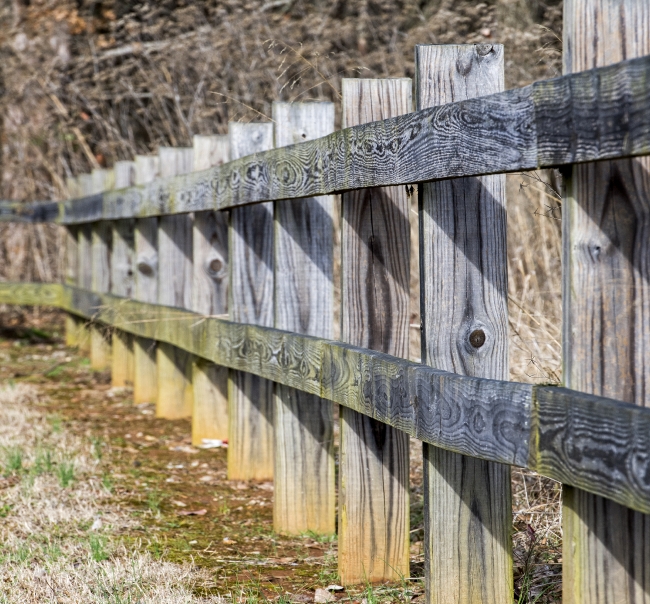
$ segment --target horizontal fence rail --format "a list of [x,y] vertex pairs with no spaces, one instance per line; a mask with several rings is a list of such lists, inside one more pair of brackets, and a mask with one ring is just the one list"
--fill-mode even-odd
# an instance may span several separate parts
[[398,117],[348,128],[312,141],[254,154],[213,168],[119,190],[100,193],[69,201],[22,205],[0,201],[0,220],[53,221],[69,225],[100,220],[175,214],[206,210],[221,210],[251,203],[315,196],[370,187],[407,184],[441,179],[556,167],[585,162],[650,154],[650,56],[540,82],[518,89],[426,109]]
[[0,303],[55,306],[88,320],[98,321],[123,331],[168,344],[225,367],[244,371],[340,404],[395,427],[424,442],[465,455],[527,468],[559,481],[602,496],[641,512],[650,513],[650,409],[557,387],[469,377],[441,371],[413,362],[334,341],[200,315],[186,310],[145,303],[59,284],[0,283]]

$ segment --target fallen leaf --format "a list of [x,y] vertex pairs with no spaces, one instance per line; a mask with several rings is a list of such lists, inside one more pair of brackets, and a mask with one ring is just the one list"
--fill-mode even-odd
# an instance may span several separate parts
[[337,601],[336,600],[335,596],[327,590],[318,587],[315,591],[314,600],[312,600],[316,603],[322,603],[320,604]]
[[187,504],[184,503],[180,501],[175,500],[171,502],[174,505],[180,507],[187,507]]
[[230,537],[226,537],[223,539],[223,543],[227,545],[230,545],[238,543],[236,541],[229,538]]
[[332,592],[336,592],[343,591],[345,587],[334,584],[327,586],[326,590]]
[[178,512],[177,511],[178,515],[185,516],[202,516],[206,514],[207,513],[207,509],[202,509],[198,510],[183,510]]

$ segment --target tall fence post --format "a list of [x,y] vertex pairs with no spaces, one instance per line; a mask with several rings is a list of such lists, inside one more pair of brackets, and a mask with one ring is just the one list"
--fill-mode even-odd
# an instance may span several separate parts
[[[79,277],[79,254],[78,250],[79,242],[79,228],[74,225],[63,227],[65,230],[65,266],[64,270],[63,281],[66,285],[73,286],[77,286]],[[83,326],[84,320],[70,313],[67,313],[65,323],[65,337],[66,345],[71,347],[78,346],[79,342],[79,333]],[[74,199],[80,197],[80,191],[78,179],[69,176],[66,180],[68,199]]]
[[[110,261],[112,241],[112,231],[110,221],[99,221],[92,224],[91,245],[91,291],[99,293],[108,293],[110,289]],[[91,367],[102,370],[111,368],[111,358],[110,334],[106,326],[93,322],[90,327],[90,353]],[[92,193],[97,194],[114,188],[114,171],[105,169],[95,169],[92,173]]]
[[[273,202],[231,209],[229,231],[229,296],[228,309],[231,321],[269,326],[273,326]],[[229,372],[228,397],[229,438],[228,457],[228,478],[233,479],[271,479],[273,475],[273,383],[252,374],[234,370]],[[271,123],[229,123],[230,155],[233,160],[256,152],[270,149],[273,145],[273,127]]]
[[[409,437],[405,433],[346,407],[340,408],[339,521],[339,573],[344,584],[397,579],[409,575]],[[404,187],[384,187],[344,193],[342,198],[341,281],[341,339],[348,343],[406,358],[409,351],[409,305],[410,243],[409,202]],[[392,117],[412,111],[411,79],[342,79],[343,126],[347,127]]]
[[[187,309],[191,308],[192,268],[192,214],[160,216],[158,228],[158,304]],[[156,415],[161,418],[174,419],[191,416],[193,403],[192,386],[192,355],[169,344],[159,342],[157,349],[158,390],[156,404]],[[193,149],[161,147],[159,151],[161,177],[166,178],[192,172]]]
[[[422,350],[422,362],[442,370],[464,375],[503,380],[509,379],[505,175],[446,180],[421,184],[419,190]],[[424,443],[425,547],[425,571],[428,602],[438,604],[505,603],[513,599],[511,535],[512,520],[510,470],[508,466],[468,457]],[[416,45],[416,102],[418,110],[502,91],[504,86],[502,45]]]
[[[563,329],[564,382],[568,388],[646,406],[650,405],[648,359],[650,348],[650,214],[648,210],[650,197],[650,158],[644,158],[577,165],[565,173],[566,190],[563,206],[563,300],[564,306]],[[573,487],[563,486],[563,604],[634,604],[650,602],[650,516]],[[650,53],[650,4],[645,0],[564,0],[564,70],[566,74],[602,66]]]
[[[228,288],[228,211],[195,212],[193,226],[193,261],[192,310],[205,315],[223,315],[227,314]],[[193,445],[200,445],[204,439],[228,439],[227,395],[228,383],[228,368],[195,357],[193,367],[192,382],[193,386],[192,441]],[[198,171],[222,164],[229,160],[229,145],[227,136],[204,136],[196,135],[193,139],[193,170]]]
[[[134,236],[136,269],[135,274],[135,299],[143,302],[158,303],[158,217],[148,217],[136,219]],[[157,386],[156,341],[147,338],[137,337],[134,340],[134,403],[155,402],[157,397]],[[159,176],[159,158],[155,156],[149,156],[137,155],[135,159],[135,171],[136,185],[143,185],[149,183]]]
[[[78,287],[82,289],[91,290],[92,286],[92,223],[83,223],[77,228],[78,246],[77,244],[78,258]],[[90,329],[87,323],[83,321],[78,331],[78,347],[80,352],[90,354],[91,344]],[[79,187],[78,191],[81,197],[92,195],[93,191],[93,182],[91,174],[80,174],[78,178]]]
[[[111,293],[127,298],[133,298],[135,293],[134,276],[134,257],[135,253],[134,234],[134,226],[135,222],[133,218],[113,221],[111,265]],[[125,331],[114,329],[112,333],[111,374],[113,387],[133,386],[134,361],[133,336]],[[115,182],[115,189],[121,189],[135,184],[135,162],[129,161],[119,161],[114,164]]]
[[[293,534],[311,531],[321,534],[335,534],[335,485],[332,404],[317,396],[275,383],[275,413],[274,417],[275,451],[273,520],[275,532]],[[275,327],[287,331],[331,339],[333,335],[333,232],[334,199],[331,195],[309,199],[276,201],[274,205]],[[325,136],[334,131],[334,105],[330,103],[274,103],[275,147],[282,147]]]

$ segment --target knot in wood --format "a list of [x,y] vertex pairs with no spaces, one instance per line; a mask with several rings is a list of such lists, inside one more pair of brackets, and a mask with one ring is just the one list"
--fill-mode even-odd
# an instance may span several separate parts
[[475,348],[479,348],[483,346],[485,342],[486,338],[485,332],[481,329],[476,329],[470,333],[469,340],[470,344]]

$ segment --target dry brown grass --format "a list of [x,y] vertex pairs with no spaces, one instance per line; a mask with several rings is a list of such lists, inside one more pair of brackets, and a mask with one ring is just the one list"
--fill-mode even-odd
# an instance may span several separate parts
[[114,537],[134,523],[133,519],[114,505],[110,493],[104,488],[92,442],[62,427],[60,418],[46,415],[40,408],[37,390],[26,384],[0,386],[0,456],[3,476],[0,480],[0,513],[3,517],[0,532],[0,583],[2,587],[0,601],[15,604],[42,602],[73,603],[156,603],[173,604],[217,601],[192,596],[192,586],[204,577],[189,565],[170,564],[117,546]]

